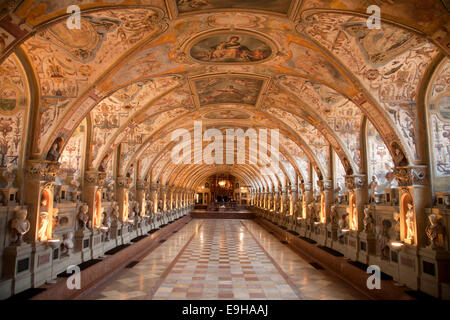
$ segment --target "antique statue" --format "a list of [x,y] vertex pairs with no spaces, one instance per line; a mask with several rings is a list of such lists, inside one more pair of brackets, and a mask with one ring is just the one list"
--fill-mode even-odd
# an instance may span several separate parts
[[63,236],[63,240],[61,246],[61,252],[62,256],[69,256],[71,252],[74,247],[73,236],[74,238],[73,232],[68,232]]
[[114,202],[112,206],[112,208],[110,216],[112,220],[112,225],[117,225],[119,222],[119,207],[117,203],[118,202]]
[[47,155],[46,160],[49,161],[57,162],[58,161],[62,151],[63,143],[64,145],[64,140],[62,137],[58,137],[54,142],[51,147]]
[[335,190],[338,195],[343,195],[342,188],[343,187],[341,187],[339,182],[337,182]]
[[309,203],[308,205],[309,219],[310,223],[313,223],[317,221],[316,218],[316,210],[313,202]]
[[48,240],[47,232],[49,221],[49,213],[47,212],[40,212],[39,220],[38,239],[40,242]]
[[44,241],[48,240],[48,237],[47,232],[50,221],[50,215],[48,211],[47,210],[47,199],[43,198],[42,197],[41,201],[39,217],[38,239],[40,241]]
[[371,212],[370,208],[365,208],[364,211],[364,215],[365,215],[363,220],[364,226],[364,231],[367,233],[372,233],[374,229],[374,220],[371,214]]
[[369,185],[370,189],[372,192],[372,194],[375,194],[377,192],[378,182],[377,178],[374,174],[372,177],[372,179]]
[[351,219],[352,226],[352,230],[357,230],[358,226],[358,217],[357,210],[356,206],[353,206],[352,213],[352,221]]
[[378,236],[377,243],[378,241],[378,246],[380,251],[381,259],[385,260],[389,260],[390,258],[389,256],[390,252],[389,241],[390,243],[389,231],[391,227],[392,226],[390,221],[385,219],[382,222],[382,228]]
[[14,245],[20,246],[22,243],[23,237],[30,229],[30,222],[26,219],[27,215],[27,210],[25,209],[15,210],[15,218],[11,220],[11,230],[12,236],[15,240],[10,243]]
[[89,218],[88,212],[89,208],[88,205],[85,204],[80,207],[79,212],[77,216],[79,223],[80,228],[81,230],[85,230],[86,228],[87,222],[88,224]]
[[130,207],[129,208],[128,218],[127,222],[132,225],[136,224],[135,223],[135,214],[134,210]]
[[444,246],[444,242],[445,228],[442,224],[440,219],[439,218],[436,214],[430,214],[428,218],[429,218],[429,224],[426,228],[426,233],[429,239],[431,249],[435,249],[441,248]]
[[333,226],[337,225],[338,223],[338,215],[337,210],[335,205],[332,205],[330,211],[330,221]]
[[107,200],[112,201],[114,198],[114,186],[115,182],[116,181],[112,180],[109,183],[108,182],[106,194]]
[[408,210],[405,216],[406,222],[407,232],[406,239],[411,240],[415,239],[414,238],[415,233],[414,226],[414,213],[413,206],[410,202],[406,205],[408,206]]
[[348,229],[348,214],[344,214],[340,217],[339,222],[339,235],[340,239],[344,235],[343,230]]

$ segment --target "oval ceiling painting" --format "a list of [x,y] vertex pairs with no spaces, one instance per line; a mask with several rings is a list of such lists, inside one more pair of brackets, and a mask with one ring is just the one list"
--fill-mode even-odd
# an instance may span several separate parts
[[272,50],[270,46],[261,40],[255,38],[244,34],[217,34],[199,41],[191,47],[190,51],[191,57],[202,62],[219,63],[240,63],[257,62],[265,60],[271,56]]

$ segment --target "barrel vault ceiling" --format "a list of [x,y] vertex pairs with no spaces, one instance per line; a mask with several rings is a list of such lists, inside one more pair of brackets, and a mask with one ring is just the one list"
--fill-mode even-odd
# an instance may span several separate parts
[[[129,0],[125,1],[89,0],[76,1],[82,10],[81,29],[68,30],[66,9],[73,0],[5,0],[0,5],[0,75],[2,79],[2,123],[10,119],[14,130],[7,130],[15,142],[8,150],[12,166],[22,167],[26,158],[44,159],[56,139],[63,138],[62,168],[80,173],[84,170],[105,170],[110,178],[127,174],[136,179],[195,189],[212,174],[224,172],[233,174],[254,188],[269,188],[315,177],[331,180],[334,171],[353,173],[366,172],[364,142],[368,125],[375,130],[386,147],[394,165],[420,164],[426,160],[420,133],[421,98],[434,68],[449,55],[449,15],[447,1],[433,0],[275,0],[241,1],[227,0]],[[263,175],[257,164],[206,165],[173,164],[171,151],[175,144],[170,138],[173,131],[183,128],[192,133],[195,121],[202,121],[204,129],[213,128],[225,132],[228,128],[280,129],[280,170]],[[371,4],[380,5],[382,18],[381,29],[368,29],[366,9]]]

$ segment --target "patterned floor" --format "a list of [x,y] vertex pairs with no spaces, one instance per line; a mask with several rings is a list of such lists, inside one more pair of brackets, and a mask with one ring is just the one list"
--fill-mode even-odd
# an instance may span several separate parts
[[191,300],[224,299],[269,299],[273,300],[304,299],[365,299],[363,295],[342,281],[334,278],[325,272],[317,270],[261,227],[250,220],[193,220],[181,230],[170,238],[131,269],[127,269],[83,298],[88,299],[138,300],[147,299],[163,300],[186,299]]

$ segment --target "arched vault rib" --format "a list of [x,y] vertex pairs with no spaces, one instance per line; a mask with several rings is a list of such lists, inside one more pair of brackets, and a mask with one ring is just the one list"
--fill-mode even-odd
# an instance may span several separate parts
[[[166,184],[169,179],[170,179],[170,175],[168,171],[168,167],[172,165],[172,166],[176,167],[177,165],[173,164],[169,158],[169,160],[165,159],[166,162],[160,172],[164,176],[160,177],[162,176],[153,177],[153,179],[155,179],[159,180],[162,184]],[[279,183],[281,183],[281,181],[285,181],[285,177],[288,177],[287,170],[284,168],[285,164],[283,163],[279,163],[281,164],[280,169],[283,171],[281,172],[274,173],[277,175]],[[248,167],[253,168],[256,166],[254,165],[238,165],[236,166],[243,167]],[[236,154],[236,150],[232,153],[228,151],[227,153],[231,155],[232,154]],[[165,178],[163,172],[168,172],[168,173]],[[279,177],[278,174],[282,174],[285,176],[283,177]],[[259,172],[259,170],[252,170],[255,172]],[[252,159],[253,161],[258,160],[256,159]],[[183,177],[180,173],[180,177],[183,178]],[[291,183],[295,183],[292,180]],[[226,164],[225,167],[227,166]]]
[[[292,128],[277,120],[272,118],[270,122],[263,123],[260,127],[271,129],[279,129],[280,133],[285,136],[292,137],[294,142],[303,150],[310,160],[313,163],[323,172],[322,166],[318,162],[313,152],[309,148],[307,144]],[[134,160],[141,159],[141,156],[152,143],[156,141],[156,137],[161,136],[165,136],[166,139],[169,139],[168,135],[171,131],[182,128],[187,130],[193,138],[193,122],[190,127],[186,122],[185,117],[181,117],[175,120],[169,125],[167,125],[162,129],[156,132],[145,141],[142,144],[136,152],[129,158]],[[227,126],[225,123],[221,123],[220,126],[232,129],[237,124],[231,123]],[[131,160],[125,165],[125,173],[131,164]],[[289,155],[288,158],[293,166],[296,167],[295,163]],[[171,149],[170,144],[168,140],[166,149]],[[209,127],[204,127],[205,131]],[[146,176],[146,171],[142,173]]]

